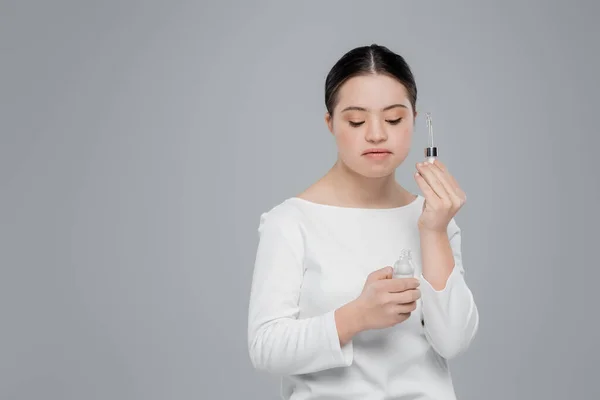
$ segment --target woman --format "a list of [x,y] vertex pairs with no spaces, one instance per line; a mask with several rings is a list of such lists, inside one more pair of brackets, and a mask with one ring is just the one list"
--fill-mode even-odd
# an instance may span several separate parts
[[[338,160],[325,175],[297,196],[290,197],[261,215],[258,231],[260,235],[250,295],[248,333],[250,358],[255,368],[282,375],[282,396],[286,399],[456,399],[447,361],[468,348],[478,329],[479,315],[472,294],[464,279],[461,251],[461,232],[454,218],[467,197],[442,162],[416,164],[415,179],[423,194],[414,195],[395,181],[395,170],[405,159],[409,151],[415,122],[417,91],[412,72],[403,58],[382,46],[372,45],[351,50],[338,61],[327,76],[325,88],[326,123],[338,146]],[[410,249],[415,268],[414,277],[395,278],[392,266],[402,249]]]

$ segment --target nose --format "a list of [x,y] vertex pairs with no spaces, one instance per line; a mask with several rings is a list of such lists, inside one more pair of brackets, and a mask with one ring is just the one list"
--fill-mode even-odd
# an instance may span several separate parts
[[369,125],[369,126],[366,132],[366,140],[373,143],[378,143],[387,140],[387,134],[384,127],[378,121]]

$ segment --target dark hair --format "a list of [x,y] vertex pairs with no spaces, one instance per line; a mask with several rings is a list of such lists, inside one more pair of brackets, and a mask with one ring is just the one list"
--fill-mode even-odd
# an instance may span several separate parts
[[357,47],[349,51],[340,58],[328,73],[325,84],[325,104],[328,112],[332,115],[338,100],[338,92],[342,84],[354,76],[373,74],[385,74],[394,78],[404,85],[407,91],[409,99],[414,110],[416,110],[417,90],[414,77],[408,64],[403,57],[393,52],[386,47],[375,44],[368,46]]

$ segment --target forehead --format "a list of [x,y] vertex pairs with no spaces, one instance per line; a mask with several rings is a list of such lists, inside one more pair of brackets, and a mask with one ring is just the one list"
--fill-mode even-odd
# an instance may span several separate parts
[[410,101],[405,87],[396,79],[386,75],[366,75],[354,77],[345,82],[340,89],[338,95],[338,106],[342,109],[349,106],[356,106],[379,110],[391,104],[398,103],[406,105],[409,109],[411,108]]

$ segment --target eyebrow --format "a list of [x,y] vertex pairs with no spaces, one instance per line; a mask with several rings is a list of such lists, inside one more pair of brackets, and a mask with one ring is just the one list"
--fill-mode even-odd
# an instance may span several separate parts
[[[365,108],[363,107],[353,106],[349,106],[351,107],[347,107],[341,111],[342,113],[348,111],[352,110],[365,111],[369,111]],[[382,109],[382,111],[386,111],[393,108],[399,107],[407,109],[408,107],[402,104],[392,104]]]

